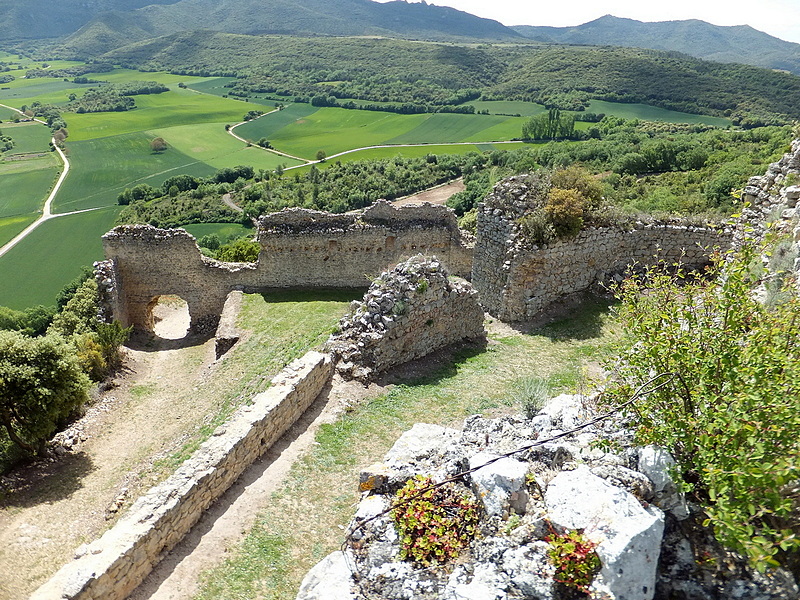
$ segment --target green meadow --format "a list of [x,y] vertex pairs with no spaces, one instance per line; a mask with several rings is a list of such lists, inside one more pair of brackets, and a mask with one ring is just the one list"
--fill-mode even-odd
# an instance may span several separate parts
[[0,217],[6,217],[24,215],[41,211],[45,201],[60,171],[60,164],[55,155],[49,153],[45,156],[24,160],[0,161],[0,180],[2,180],[2,193],[0,193]]
[[0,305],[20,309],[39,304],[53,304],[56,295],[64,285],[80,273],[81,268],[103,258],[101,236],[111,228],[120,208],[114,207],[79,214],[60,217],[45,222],[5,255],[0,262]]
[[205,235],[216,234],[220,239],[224,243],[229,240],[235,239],[253,233],[253,229],[237,223],[199,223],[181,227],[194,236],[198,240]]
[[30,213],[30,214],[5,217],[0,217],[0,246],[4,245],[11,240],[39,217],[41,213]]
[[587,112],[602,113],[629,119],[636,119],[680,123],[705,124],[720,127],[726,127],[732,124],[730,120],[724,118],[693,114],[670,110],[643,104],[630,104],[610,102],[598,100],[591,100]]
[[9,123],[0,125],[4,134],[10,136],[14,141],[14,147],[5,155],[45,152],[51,151],[49,145],[51,138],[51,133],[47,126],[34,122],[24,122],[22,123]]
[[493,115],[518,115],[526,117],[534,116],[548,111],[543,105],[530,102],[518,101],[471,101],[464,104],[473,106],[478,111],[487,111]]
[[185,173],[196,176],[209,176],[217,169],[172,147],[158,154],[150,149],[151,136],[143,131],[129,134],[67,143],[72,168],[54,203],[54,212],[63,212],[114,205],[118,194],[126,188],[143,182],[156,187],[169,177]]

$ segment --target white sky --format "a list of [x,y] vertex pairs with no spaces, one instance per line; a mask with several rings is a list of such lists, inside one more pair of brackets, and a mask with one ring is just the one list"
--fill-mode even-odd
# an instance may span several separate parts
[[506,25],[528,25],[575,26],[595,19],[606,14],[643,21],[657,21],[699,19],[718,25],[748,25],[784,40],[800,43],[800,0],[751,0],[746,2],[741,0],[670,0],[666,2],[652,2],[645,0],[570,0],[566,2],[551,0],[429,0],[429,4],[452,7],[482,17],[495,19]]

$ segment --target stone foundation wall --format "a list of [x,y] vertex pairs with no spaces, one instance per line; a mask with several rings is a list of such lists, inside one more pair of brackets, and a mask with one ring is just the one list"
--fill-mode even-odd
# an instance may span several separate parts
[[472,281],[480,296],[482,304],[492,314],[505,321],[520,321],[532,318],[562,297],[590,289],[595,283],[608,281],[610,275],[624,271],[629,264],[649,265],[662,260],[670,263],[680,261],[687,266],[698,267],[709,263],[709,251],[715,247],[729,248],[732,240],[732,231],[672,224],[642,224],[633,230],[614,227],[585,229],[574,238],[558,241],[546,246],[527,246],[520,237],[516,227],[501,211],[484,206],[478,215],[478,231]]
[[242,407],[223,425],[169,478],[138,499],[117,524],[99,539],[78,549],[74,560],[66,565],[32,595],[31,600],[123,600],[140,584],[167,552],[175,546],[195,524],[210,505],[221,496],[250,464],[270,448],[310,405],[330,379],[333,366],[328,356],[317,352],[311,352],[288,366],[273,380],[273,386],[253,399],[252,404]]
[[423,356],[451,344],[467,339],[481,339],[486,336],[483,324],[484,314],[473,288],[467,281],[451,280],[439,260],[418,255],[398,265],[375,280],[364,298],[363,302],[354,302],[350,313],[340,321],[341,332],[331,337],[327,347],[339,361],[337,369],[344,377],[367,380],[374,374]]
[[454,213],[445,207],[427,204],[397,208],[381,200],[367,209],[341,215],[294,208],[262,217],[259,221],[258,239],[261,246],[258,263],[223,263],[202,256],[192,236],[182,230],[162,230],[147,226],[118,227],[102,237],[107,261],[97,265],[98,279],[105,294],[108,313],[125,325],[133,325],[138,329],[152,331],[152,307],[160,295],[175,294],[188,302],[192,331],[215,328],[229,291],[265,291],[272,288],[367,288],[371,279],[393,264],[419,253],[436,255],[454,275],[470,277],[472,265],[472,249],[459,231]]

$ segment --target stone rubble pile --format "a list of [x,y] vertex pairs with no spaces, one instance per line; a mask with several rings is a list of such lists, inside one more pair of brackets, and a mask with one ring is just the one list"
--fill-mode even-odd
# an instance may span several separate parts
[[[578,529],[595,544],[602,566],[590,588],[591,598],[626,600],[797,600],[799,592],[790,575],[778,569],[762,575],[751,570],[744,559],[721,549],[700,525],[702,517],[676,490],[669,474],[673,459],[656,447],[634,447],[631,432],[617,419],[610,419],[555,441],[545,441],[594,417],[593,398],[564,395],[551,399],[534,419],[515,416],[486,419],[478,415],[467,418],[462,431],[419,423],[401,437],[381,461],[361,473],[362,500],[349,527],[345,546],[314,567],[304,580],[296,600],[508,600],[515,598],[558,600],[565,598],[565,588],[554,580],[555,568],[548,556],[548,536]],[[454,563],[428,568],[399,558],[400,542],[389,514],[380,514],[390,507],[395,492],[418,473],[439,482],[480,465],[486,465],[461,480],[483,506],[478,535]],[[511,456],[504,455],[538,440],[545,442]],[[607,452],[595,443],[602,438],[618,449]]]
[[340,320],[340,332],[332,336],[326,348],[338,362],[337,370],[345,378],[367,381],[374,375],[390,368],[421,357],[448,345],[465,340],[477,340],[486,337],[483,326],[484,314],[472,286],[464,280],[451,280],[438,258],[418,255],[381,274],[373,283],[361,302],[353,302],[350,313]]

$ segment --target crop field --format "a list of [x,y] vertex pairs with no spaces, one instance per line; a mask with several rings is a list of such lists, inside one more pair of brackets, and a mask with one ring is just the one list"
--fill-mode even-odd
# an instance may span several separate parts
[[198,123],[235,123],[241,121],[243,116],[252,107],[243,101],[221,98],[189,90],[178,89],[158,94],[135,96],[137,108],[129,111],[106,113],[64,114],[70,133],[70,141],[79,141],[127,133],[131,133],[181,125],[188,125]]
[[[0,106],[0,121],[8,121],[13,119],[20,114],[13,110]],[[12,123],[0,123],[0,129],[9,127]]]
[[249,165],[256,169],[264,169],[273,170],[280,164],[288,166],[302,163],[267,151],[258,147],[246,147],[241,142],[224,130],[225,123],[201,123],[190,125],[184,125],[148,131],[148,135],[152,138],[159,136],[165,139],[172,148],[218,169],[240,165]]
[[720,127],[726,127],[732,124],[730,120],[724,118],[693,114],[670,110],[643,104],[629,104],[592,100],[589,105],[588,112],[603,113],[629,119],[637,119],[678,123],[690,123],[705,124]]
[[0,125],[3,132],[14,140],[14,146],[6,155],[40,152],[50,152],[49,143],[51,139],[51,133],[47,126],[33,122],[26,122],[24,123],[9,123]]
[[463,104],[474,106],[477,111],[481,111],[488,110],[491,115],[514,115],[518,114],[525,117],[533,116],[548,111],[543,105],[531,102],[517,101],[470,101]]
[[126,188],[142,183],[157,186],[170,176],[186,173],[195,176],[206,176],[215,172],[214,168],[173,148],[160,153],[153,152],[150,148],[151,136],[143,132],[68,143],[69,157],[72,164],[72,169],[54,203],[54,212],[66,212],[115,204],[117,195]]
[[55,156],[49,153],[45,156],[32,159],[8,161],[0,161],[0,177],[3,183],[0,195],[0,218],[23,215],[40,211],[49,192],[53,185],[60,170],[60,163]]
[[[350,110],[338,108],[316,108],[305,105],[293,105],[281,111],[265,116],[237,128],[237,134],[255,141],[265,136],[279,150],[309,159],[313,158],[319,149],[331,155],[354,148],[386,144],[449,143],[468,141],[496,141],[509,140],[521,133],[523,119],[480,115],[466,115],[442,113],[431,114],[405,115],[375,111]],[[485,136],[488,131],[499,136],[496,140]]]
[[33,213],[29,214],[6,217],[0,217],[0,246],[4,245],[11,240],[33,222],[37,219],[40,213]]
[[103,258],[101,236],[111,228],[119,210],[115,207],[90,212],[56,218],[45,222],[3,257],[0,272],[0,305],[19,309],[38,304],[53,304],[56,294],[68,282],[79,274],[81,267]]

